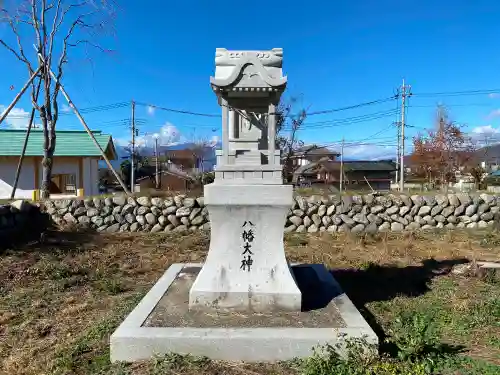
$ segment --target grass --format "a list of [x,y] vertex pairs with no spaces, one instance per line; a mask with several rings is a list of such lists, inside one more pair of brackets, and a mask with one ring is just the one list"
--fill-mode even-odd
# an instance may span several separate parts
[[500,374],[500,289],[498,283],[449,274],[452,265],[467,259],[498,260],[500,256],[500,234],[476,232],[440,232],[442,233],[396,234],[356,237],[338,234],[306,235],[295,234],[286,237],[286,248],[289,261],[296,262],[323,263],[334,269],[335,275],[353,301],[384,342],[381,348],[382,357],[373,361],[358,357],[356,349],[348,360],[341,360],[327,347],[306,361],[272,364],[249,364],[221,362],[187,356],[173,355],[130,365],[109,363],[109,335],[172,262],[201,262],[206,254],[208,239],[202,232],[188,236],[127,234],[110,236],[98,236],[82,233],[57,233],[45,244],[5,251],[0,258],[0,374],[210,374],[273,374],[303,374],[307,375],[340,374],[378,375],[385,374],[479,374],[483,375]]

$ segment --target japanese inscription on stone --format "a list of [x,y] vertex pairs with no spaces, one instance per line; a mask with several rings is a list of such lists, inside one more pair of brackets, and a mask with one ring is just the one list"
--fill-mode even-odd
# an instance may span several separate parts
[[244,271],[250,272],[251,268],[253,264],[253,253],[251,250],[253,241],[255,240],[254,225],[251,221],[245,221],[242,227],[243,227],[242,238],[244,242],[242,256],[243,254],[243,260],[242,258],[240,269]]

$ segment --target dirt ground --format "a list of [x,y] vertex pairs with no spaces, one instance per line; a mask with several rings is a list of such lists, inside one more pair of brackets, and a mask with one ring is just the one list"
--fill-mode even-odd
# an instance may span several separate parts
[[[290,364],[254,365],[216,362],[173,356],[128,366],[109,364],[109,335],[172,262],[202,262],[206,254],[209,240],[206,234],[198,233],[186,236],[139,234],[107,235],[56,232],[47,237],[46,243],[5,250],[0,256],[0,374],[200,374],[233,374],[289,374],[298,373]],[[468,359],[472,367],[481,362],[490,369],[500,364],[500,288],[498,284],[451,274],[451,266],[470,260],[500,261],[500,234],[483,232],[443,232],[429,233],[388,234],[356,237],[342,234],[292,235],[286,237],[287,257],[292,262],[322,263],[333,269],[336,277],[347,293],[382,339],[394,330],[394,319],[405,311],[429,316],[437,325],[441,342],[460,349],[460,355]]]

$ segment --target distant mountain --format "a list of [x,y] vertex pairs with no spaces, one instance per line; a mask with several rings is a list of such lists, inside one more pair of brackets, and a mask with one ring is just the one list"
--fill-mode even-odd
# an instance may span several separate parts
[[477,158],[480,162],[485,161],[489,163],[498,163],[500,160],[500,144],[494,144],[494,145],[483,147],[477,150],[475,154]]
[[[121,164],[125,160],[130,160],[130,155],[128,151],[128,147],[123,146],[115,144],[115,147],[117,155],[117,160],[112,160],[111,163],[114,169],[119,169]],[[177,150],[181,150],[195,147],[196,143],[188,142],[186,143],[181,143],[173,145],[162,145],[158,147],[158,151],[161,155],[167,151]],[[209,156],[207,153],[206,159],[211,159],[206,162],[214,162],[211,160],[215,160],[215,150],[220,149],[222,145],[221,142],[218,142],[213,145],[213,148]],[[144,147],[140,149],[141,155],[149,157],[154,156],[154,148],[150,147]],[[106,162],[102,160],[98,163],[100,168],[107,168]]]

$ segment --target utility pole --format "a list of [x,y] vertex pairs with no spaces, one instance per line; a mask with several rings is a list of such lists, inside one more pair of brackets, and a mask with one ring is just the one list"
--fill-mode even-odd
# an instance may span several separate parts
[[160,189],[159,168],[158,147],[158,137],[156,136],[154,137],[155,141],[155,147],[154,151],[155,155],[155,171],[156,169],[155,178],[156,176],[155,181],[156,189]]
[[404,188],[404,156],[405,136],[404,132],[405,128],[405,123],[406,101],[406,97],[411,96],[411,86],[406,84],[403,78],[403,83],[401,89],[402,104],[401,117],[401,145],[400,168],[400,191],[403,192]]
[[130,178],[131,179],[130,183],[132,195],[135,191],[135,138],[136,134],[135,121],[135,103],[132,99],[131,104],[131,108],[132,112],[131,117],[131,129],[132,133],[131,148],[131,169]]
[[343,168],[343,161],[344,143],[344,138],[342,138],[341,146],[340,163],[340,180],[339,187],[340,193],[342,193],[343,187],[343,177],[344,173]]
[[395,179],[395,183],[399,185],[399,171],[400,167],[401,147],[401,129],[400,122],[398,121],[393,123],[395,124],[397,131],[397,151],[396,164]]

